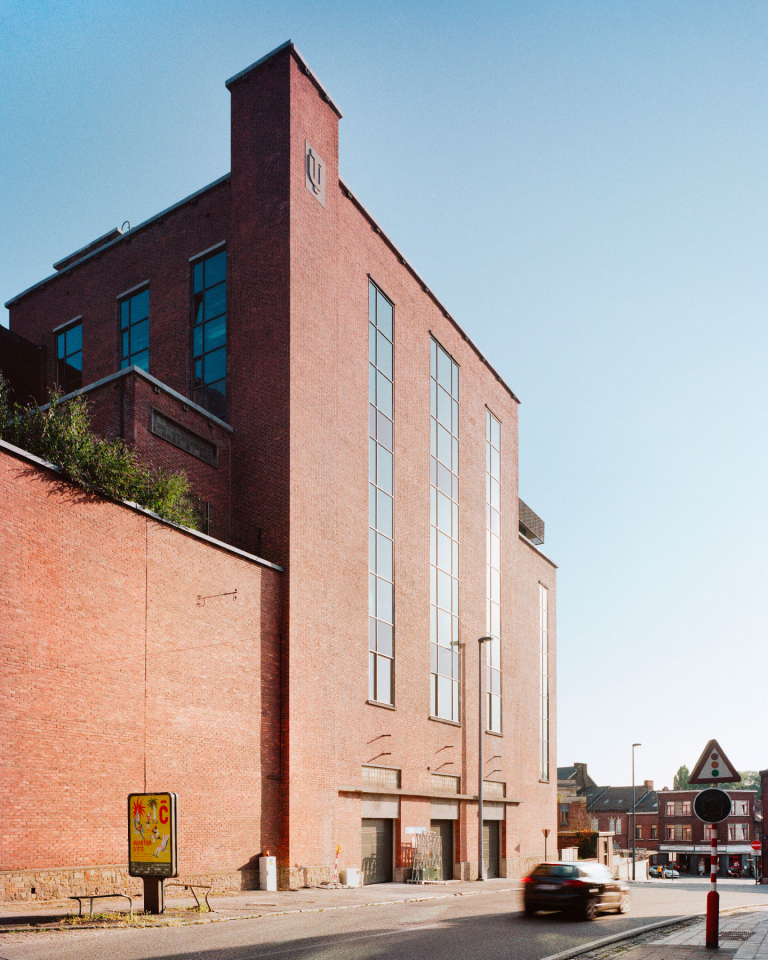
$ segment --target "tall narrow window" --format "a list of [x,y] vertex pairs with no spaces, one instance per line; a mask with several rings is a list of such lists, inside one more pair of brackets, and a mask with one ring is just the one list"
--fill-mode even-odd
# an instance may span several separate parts
[[120,301],[121,369],[135,365],[148,372],[149,368],[149,289],[147,288],[132,296]]
[[430,709],[432,716],[459,722],[460,717],[459,596],[459,531],[458,527],[459,513],[459,367],[447,352],[432,339],[431,344],[431,663]]
[[501,624],[500,585],[500,531],[500,423],[488,409],[486,413],[487,455],[486,484],[487,559],[487,596],[486,600],[487,616],[487,633],[494,639],[485,644],[487,661],[487,729],[493,732],[501,732],[501,655],[500,646]]
[[549,706],[548,649],[548,589],[543,585],[539,583],[540,631],[540,779],[549,781]]
[[394,704],[394,604],[393,581],[393,305],[371,281],[369,285],[369,686],[369,700],[388,704]]
[[192,384],[193,400],[219,418],[224,419],[226,415],[226,251],[221,251],[193,265],[193,310],[192,349],[193,367]]
[[82,388],[82,323],[79,323],[58,334],[57,339],[57,382],[59,389],[66,393]]

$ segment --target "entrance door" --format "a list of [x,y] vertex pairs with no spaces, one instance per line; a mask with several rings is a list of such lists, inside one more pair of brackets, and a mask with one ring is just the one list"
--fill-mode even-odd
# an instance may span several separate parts
[[442,855],[442,873],[440,879],[445,880],[449,880],[453,879],[453,847],[454,821],[450,820],[431,820],[430,831],[437,834],[441,837]]
[[392,882],[393,855],[393,842],[392,819],[362,819],[361,847],[362,851],[362,876],[364,884],[370,884]]
[[499,863],[500,849],[499,834],[499,821],[483,821],[483,857],[485,861],[486,875],[488,879],[498,878],[500,874]]

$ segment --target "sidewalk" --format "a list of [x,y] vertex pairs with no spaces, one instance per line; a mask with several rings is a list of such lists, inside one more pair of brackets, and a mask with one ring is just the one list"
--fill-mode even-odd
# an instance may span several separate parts
[[623,960],[712,960],[717,957],[733,960],[768,960],[768,911],[761,909],[750,910],[720,917],[720,947],[716,950],[706,948],[705,923],[703,919],[675,933],[665,934],[663,929],[651,935],[640,944],[632,946],[633,941],[621,942],[599,949],[588,950],[579,955],[581,960],[608,960],[619,957]]
[[[471,881],[453,881],[443,884],[416,884],[394,883],[356,888],[311,887],[298,890],[269,892],[254,890],[208,895],[212,912],[197,912],[192,894],[171,895],[171,889],[165,894],[165,914],[152,917],[141,917],[142,925],[169,925],[181,923],[204,923],[235,919],[246,919],[297,912],[318,912],[349,909],[395,903],[519,891],[522,885],[521,880],[500,878],[479,883]],[[78,915],[78,903],[73,900],[57,901],[16,901],[0,902],[0,932],[60,925],[65,918]],[[93,904],[94,913],[119,914],[127,920],[130,907],[125,899],[97,900]],[[143,909],[142,897],[133,897],[134,913],[139,914]],[[84,922],[90,912],[87,900],[83,904]]]

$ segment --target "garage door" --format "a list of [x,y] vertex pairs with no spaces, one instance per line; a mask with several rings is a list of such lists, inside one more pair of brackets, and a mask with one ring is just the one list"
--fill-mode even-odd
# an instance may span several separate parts
[[362,819],[362,825],[361,846],[362,850],[362,876],[364,884],[384,883],[392,881],[393,855],[393,835],[391,819]]
[[441,837],[442,855],[442,874],[440,879],[445,880],[449,880],[453,879],[453,846],[454,824],[454,820],[431,820],[430,831],[437,834]]

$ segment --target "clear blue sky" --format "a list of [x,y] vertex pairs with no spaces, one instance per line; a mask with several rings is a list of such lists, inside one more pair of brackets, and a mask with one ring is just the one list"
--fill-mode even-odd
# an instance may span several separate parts
[[679,763],[693,764],[708,738],[715,736],[739,768],[768,767],[766,687],[766,340],[768,240],[768,5],[740,2],[369,2],[147,1],[0,0],[0,297],[3,301],[52,272],[51,263],[127,219],[135,224],[229,171],[229,99],[224,80],[291,37],[341,108],[341,171],[344,178],[521,398],[521,495],[547,522],[546,550],[559,564],[559,763],[585,761],[599,783],[630,781],[630,743],[641,740],[636,776],[669,785]]

